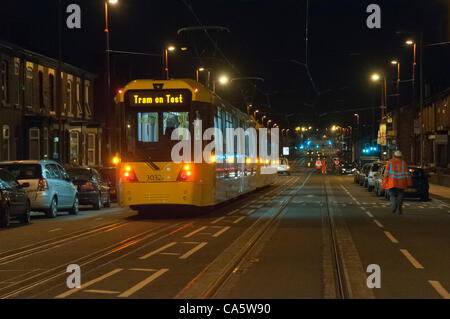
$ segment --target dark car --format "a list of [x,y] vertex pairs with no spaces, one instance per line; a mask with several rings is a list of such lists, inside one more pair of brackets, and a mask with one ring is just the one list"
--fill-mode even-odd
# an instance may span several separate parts
[[102,179],[109,187],[109,189],[110,197],[112,201],[116,201],[117,200],[116,181],[116,168],[114,167],[108,167],[104,168],[100,168],[100,174]]
[[26,224],[30,223],[30,201],[26,192],[23,188],[29,187],[29,183],[20,184],[13,175],[2,169],[0,169],[0,227],[9,227],[11,218],[18,218],[21,223]]
[[428,173],[422,168],[413,166],[409,168],[412,180],[412,186],[405,190],[405,197],[411,198],[411,197],[415,198],[419,198],[423,201],[429,201],[429,192]]
[[[429,176],[427,172],[422,168],[413,166],[409,168],[411,176],[412,181],[412,185],[405,190],[404,195],[405,198],[418,198],[423,201],[429,201],[429,185],[428,180]],[[385,191],[385,198],[389,200],[389,192]]]
[[346,164],[340,166],[338,169],[339,174],[344,175],[352,175],[354,172],[354,165],[346,163]]
[[98,210],[102,207],[110,207],[110,202],[109,187],[106,182],[105,183],[96,169],[90,168],[70,168],[66,171],[72,179],[78,190],[79,204],[84,205],[93,205],[94,209]]

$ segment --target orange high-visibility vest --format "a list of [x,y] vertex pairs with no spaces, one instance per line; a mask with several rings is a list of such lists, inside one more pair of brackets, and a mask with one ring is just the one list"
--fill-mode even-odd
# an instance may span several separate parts
[[322,162],[319,160],[317,160],[315,165],[316,167],[316,169],[320,169],[322,165]]
[[394,188],[405,189],[409,186],[412,186],[412,181],[410,173],[406,162],[399,158],[394,158],[387,162],[384,174],[382,185],[382,189],[389,189]]

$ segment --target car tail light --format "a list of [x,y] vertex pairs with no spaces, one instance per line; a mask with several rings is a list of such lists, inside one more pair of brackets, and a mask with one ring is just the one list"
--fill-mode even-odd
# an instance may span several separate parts
[[49,186],[47,180],[45,179],[40,179],[38,183],[37,191],[42,191],[49,190]]
[[124,182],[138,182],[138,180],[134,171],[130,166],[125,166],[123,171],[122,173],[122,177]]
[[81,185],[80,190],[83,191],[93,191],[95,190],[94,185],[90,182],[89,181],[85,183],[86,184]]
[[180,172],[177,178],[177,181],[192,181],[193,179],[193,173],[192,169],[190,165],[184,165],[180,171]]

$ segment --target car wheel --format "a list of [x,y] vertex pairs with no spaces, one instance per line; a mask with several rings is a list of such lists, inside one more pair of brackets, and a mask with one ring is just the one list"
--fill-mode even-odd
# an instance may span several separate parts
[[53,197],[49,208],[46,214],[47,217],[50,218],[56,218],[57,216],[57,201],[56,197]]
[[10,208],[8,204],[6,205],[5,205],[2,213],[0,217],[0,227],[8,228],[10,225]]
[[98,197],[96,203],[93,204],[94,211],[95,210],[100,210],[100,209],[102,206],[101,194],[99,192]]
[[79,201],[77,196],[75,196],[73,205],[71,209],[69,210],[69,214],[72,215],[78,215],[79,211]]
[[368,191],[371,192],[372,192],[372,191],[374,187],[372,186],[368,186]]
[[26,209],[25,213],[21,216],[20,215],[19,221],[23,224],[29,224],[31,222],[30,209],[30,202],[28,201],[27,200]]

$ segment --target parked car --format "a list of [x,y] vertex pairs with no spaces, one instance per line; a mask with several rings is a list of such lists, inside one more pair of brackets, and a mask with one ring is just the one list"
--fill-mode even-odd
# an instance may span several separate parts
[[[428,180],[429,176],[427,172],[423,168],[415,166],[411,166],[409,169],[411,176],[412,182],[412,186],[408,187],[405,191],[404,196],[406,198],[418,198],[423,201],[429,201],[429,184]],[[385,199],[389,200],[389,192],[384,191]]]
[[353,171],[354,183],[359,184],[359,181],[361,172],[361,168],[360,166],[356,166]]
[[375,185],[375,180],[378,174],[378,172],[379,168],[386,165],[386,163],[384,162],[373,162],[375,163],[371,163],[367,173],[367,180],[366,184],[369,192],[373,190]]
[[290,175],[290,166],[289,166],[287,158],[280,158],[280,162],[277,168],[277,173],[279,174],[283,174]]
[[111,202],[110,197],[109,190],[110,188],[105,181],[104,182],[97,170],[90,168],[76,167],[78,168],[70,168],[66,171],[72,179],[74,183],[77,187],[78,192],[79,202],[82,205],[92,205],[94,209],[99,210],[102,206],[106,207],[110,207]]
[[28,187],[22,187],[27,191],[31,206],[31,210],[46,212],[47,217],[54,218],[57,216],[57,212],[65,210],[69,212],[70,215],[78,215],[78,193],[76,188],[72,182],[69,176],[61,165],[55,161],[43,160],[25,160],[19,161],[0,162],[0,167],[14,176],[22,184],[29,183]]
[[24,188],[29,187],[29,183],[20,184],[13,175],[2,169],[0,169],[0,227],[9,227],[11,218],[18,218],[21,223],[26,224],[30,223],[30,201]]
[[101,168],[99,172],[103,181],[109,186],[109,192],[111,201],[115,201],[117,200],[116,179],[116,168],[114,167],[109,167],[105,168]]
[[429,185],[428,180],[429,176],[427,172],[422,168],[415,166],[409,166],[409,170],[411,174],[412,182],[412,186],[405,190],[405,197],[412,198],[418,198],[423,201],[429,201]]
[[380,166],[377,173],[375,178],[374,179],[374,193],[378,196],[383,196],[385,191],[382,187],[383,178],[384,178],[385,165],[380,165]]
[[362,186],[367,187],[367,184],[368,172],[371,165],[371,163],[367,163],[363,165],[360,171],[359,178],[359,185]]
[[344,175],[352,175],[354,171],[354,166],[350,164],[345,164],[341,166],[338,169],[339,174]]

